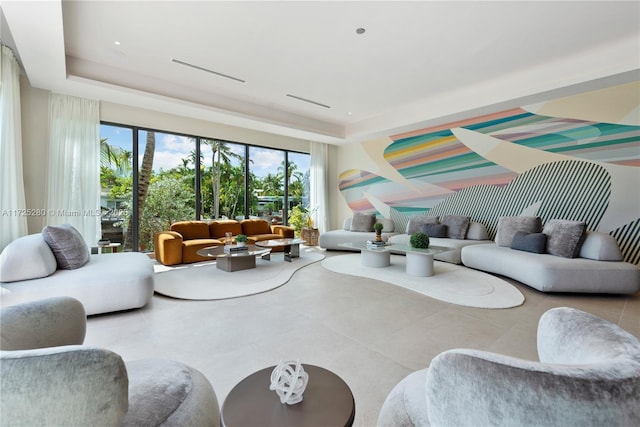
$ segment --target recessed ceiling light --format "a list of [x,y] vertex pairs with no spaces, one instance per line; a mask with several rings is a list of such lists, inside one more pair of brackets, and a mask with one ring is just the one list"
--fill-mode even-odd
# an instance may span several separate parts
[[119,46],[120,45],[122,44],[118,41],[114,41],[114,44]]
[[357,27],[356,32],[359,35],[364,34],[366,30],[364,29],[366,28],[358,28]]

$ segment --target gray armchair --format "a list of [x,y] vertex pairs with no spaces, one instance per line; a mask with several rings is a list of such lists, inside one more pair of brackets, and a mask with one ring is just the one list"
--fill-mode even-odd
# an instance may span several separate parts
[[0,425],[51,426],[158,426],[219,426],[219,408],[214,390],[202,373],[178,362],[154,359],[125,362],[117,354],[105,349],[83,346],[86,328],[86,316],[82,303],[70,297],[58,297],[0,309],[0,368],[1,372]]
[[443,352],[434,358],[428,368],[411,374],[401,381],[391,392],[384,403],[378,419],[378,426],[487,426],[492,425],[515,426],[640,426],[640,340],[613,324],[587,313],[572,308],[555,308],[546,312],[539,321],[537,343],[540,362],[529,361],[488,352],[460,349]]

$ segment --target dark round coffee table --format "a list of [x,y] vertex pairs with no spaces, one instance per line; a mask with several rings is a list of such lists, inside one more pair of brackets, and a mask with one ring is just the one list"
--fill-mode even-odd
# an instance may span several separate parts
[[346,383],[337,375],[326,369],[312,365],[303,364],[303,368],[309,375],[309,379],[306,389],[303,394],[303,401],[294,405],[282,404],[276,392],[269,389],[271,374],[275,366],[263,369],[252,374],[245,378],[232,389],[224,401],[221,411],[221,425],[228,427],[274,426],[283,427],[352,426],[355,415],[355,403],[352,392]]

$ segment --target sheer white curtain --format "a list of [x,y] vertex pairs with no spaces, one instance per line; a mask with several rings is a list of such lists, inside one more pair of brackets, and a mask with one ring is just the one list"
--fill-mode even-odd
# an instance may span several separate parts
[[4,45],[0,45],[1,50],[0,55],[0,251],[11,241],[28,233],[27,226],[27,216],[23,178],[22,145],[20,103],[20,88],[19,83],[20,69],[16,59],[10,49]]
[[99,129],[99,105],[98,101],[55,94],[51,94],[49,101],[49,149],[47,203],[47,225],[69,223],[79,230],[89,246],[95,246],[100,236],[100,187],[99,176],[100,172],[99,153],[100,146]]
[[312,214],[313,221],[320,233],[327,231],[329,227],[328,198],[328,177],[326,171],[328,164],[328,148],[327,144],[316,142],[311,142],[310,151],[311,156],[310,173],[310,205],[311,209],[315,209]]

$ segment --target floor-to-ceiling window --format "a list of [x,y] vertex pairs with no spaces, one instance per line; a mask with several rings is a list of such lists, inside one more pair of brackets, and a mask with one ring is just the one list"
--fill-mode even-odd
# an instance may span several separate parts
[[249,215],[252,216],[269,220],[273,224],[282,224],[285,218],[284,205],[285,184],[284,173],[285,151],[253,146],[249,148],[250,170],[250,208]]
[[100,131],[100,164],[101,172],[100,176],[101,190],[101,217],[102,239],[108,239],[114,243],[124,244],[128,234],[127,228],[129,217],[133,203],[132,199],[133,177],[133,129],[126,127],[102,124]]
[[182,220],[225,218],[237,219],[250,218],[264,218],[273,224],[288,223],[287,215],[296,204],[307,207],[309,198],[309,171],[310,155],[303,153],[247,145],[241,143],[113,124],[103,123],[101,127],[101,173],[102,237],[122,244],[125,250],[153,251],[155,232],[169,229],[171,223]]
[[239,219],[244,218],[245,212],[244,206],[245,196],[245,145],[219,140],[202,138],[200,142],[201,170],[201,205],[200,218],[220,218]]
[[175,134],[140,129],[138,133],[138,183],[137,190],[138,248],[142,251],[152,251],[155,234],[160,231],[169,229],[172,222],[194,219],[196,215],[196,178],[195,167],[199,163],[196,158],[196,138]]

